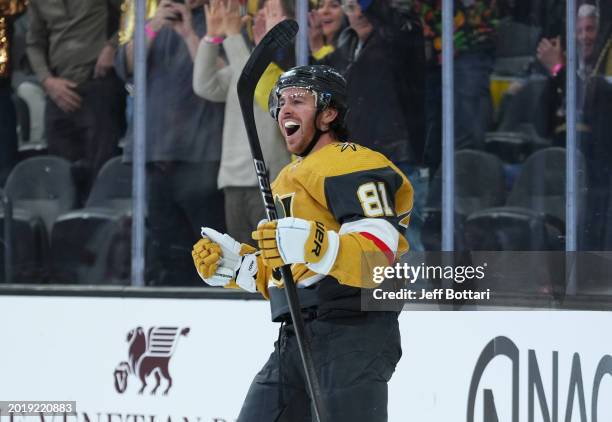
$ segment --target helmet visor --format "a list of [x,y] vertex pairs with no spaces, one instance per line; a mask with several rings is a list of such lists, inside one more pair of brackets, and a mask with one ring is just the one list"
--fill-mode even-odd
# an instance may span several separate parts
[[275,120],[278,120],[278,115],[282,107],[286,104],[296,104],[301,103],[312,104],[315,108],[317,105],[317,93],[309,87],[301,86],[285,86],[279,89],[278,88],[271,91],[268,104],[270,113]]

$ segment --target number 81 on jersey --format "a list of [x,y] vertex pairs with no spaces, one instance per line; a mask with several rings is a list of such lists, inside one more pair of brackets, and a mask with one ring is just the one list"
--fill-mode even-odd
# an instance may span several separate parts
[[366,217],[373,217],[371,218],[386,216],[391,217],[395,215],[389,204],[384,182],[369,182],[358,186],[357,194]]

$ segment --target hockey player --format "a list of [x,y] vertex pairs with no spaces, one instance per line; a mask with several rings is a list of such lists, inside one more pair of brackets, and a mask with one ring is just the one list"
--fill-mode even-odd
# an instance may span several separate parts
[[322,399],[329,417],[334,422],[375,422],[387,420],[387,384],[401,355],[397,312],[365,312],[360,309],[361,289],[374,286],[371,274],[373,266],[390,265],[409,247],[402,233],[407,225],[412,204],[412,187],[404,175],[384,155],[346,141],[345,117],[347,112],[345,79],[336,71],[328,66],[304,66],[294,68],[281,75],[270,96],[270,112],[278,124],[289,151],[300,158],[285,167],[271,185],[280,219],[260,224],[252,236],[258,243],[259,251],[208,228],[202,228],[203,238],[194,247],[192,255],[199,274],[209,285],[242,288],[252,292],[257,290],[270,300],[273,321],[282,322],[275,351],[253,381],[239,417],[238,422],[310,421],[310,400],[307,393],[302,365],[280,276],[273,269],[291,263],[307,333],[310,337],[313,360],[322,392]]

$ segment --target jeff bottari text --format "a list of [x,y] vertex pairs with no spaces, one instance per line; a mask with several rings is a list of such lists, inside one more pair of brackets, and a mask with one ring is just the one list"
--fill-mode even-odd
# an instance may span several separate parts
[[482,291],[465,290],[461,291],[448,288],[443,289],[441,288],[431,290],[429,289],[412,290],[412,289],[403,288],[395,291],[385,291],[382,289],[373,289],[373,295],[374,299],[379,300],[440,300],[444,299],[449,300],[490,300],[490,288]]

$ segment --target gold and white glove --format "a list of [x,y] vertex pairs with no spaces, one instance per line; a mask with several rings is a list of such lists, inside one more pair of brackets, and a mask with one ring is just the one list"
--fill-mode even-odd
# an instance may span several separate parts
[[241,244],[226,234],[222,234],[211,228],[203,228],[201,233],[202,237],[194,246],[192,252],[195,267],[203,281],[212,286],[234,287],[236,285],[250,292],[257,292],[258,282],[257,278],[258,270],[258,255],[254,247],[246,244]]
[[304,263],[312,271],[319,274],[329,274],[336,259],[340,242],[338,233],[326,230],[323,223],[291,217],[261,223],[252,234],[253,239],[257,241],[265,264],[273,269],[286,264]]

